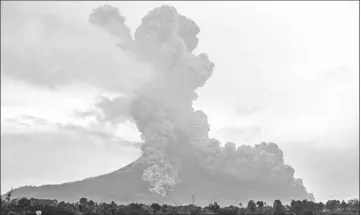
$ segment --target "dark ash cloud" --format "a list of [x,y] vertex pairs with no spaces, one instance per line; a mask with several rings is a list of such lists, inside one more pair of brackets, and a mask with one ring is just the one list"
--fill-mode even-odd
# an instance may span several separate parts
[[[135,31],[134,38],[129,41],[132,52],[153,66],[154,70],[154,75],[151,81],[140,88],[125,104],[121,97],[111,100],[104,99],[98,107],[103,111],[105,118],[116,119],[128,112],[142,134],[142,138],[145,143],[142,148],[142,162],[148,163],[149,167],[143,171],[143,180],[149,185],[149,189],[152,193],[165,196],[183,180],[178,174],[184,159],[192,160],[193,164],[201,167],[215,176],[220,174],[235,178],[242,183],[258,183],[260,189],[264,189],[274,192],[278,189],[283,191],[282,195],[313,199],[312,195],[307,192],[301,180],[294,178],[294,169],[284,163],[283,153],[275,143],[263,143],[253,146],[241,145],[237,148],[235,143],[228,142],[223,148],[218,140],[209,138],[209,126],[206,113],[194,109],[192,105],[197,98],[196,90],[202,87],[212,75],[215,64],[203,53],[196,55],[192,51],[197,47],[198,41],[197,34],[201,31],[195,22],[181,15],[174,7],[165,5],[156,8],[144,16],[139,27]],[[115,9],[111,9],[108,5],[94,10],[90,16],[91,21],[104,29],[111,34],[118,31],[110,29],[108,23],[118,23],[114,28],[127,29],[123,25],[123,19],[119,20],[120,15],[114,15]],[[95,17],[108,17],[105,23],[103,19],[98,21],[91,18]],[[256,128],[251,133],[261,132]],[[111,22],[109,17],[113,17]],[[126,40],[130,38],[126,35]]]

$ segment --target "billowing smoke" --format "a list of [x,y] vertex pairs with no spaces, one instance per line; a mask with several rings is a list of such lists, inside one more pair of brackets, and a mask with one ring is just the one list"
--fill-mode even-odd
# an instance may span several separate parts
[[[196,55],[192,53],[198,43],[197,34],[201,31],[195,22],[179,14],[173,6],[161,6],[151,11],[143,18],[132,39],[129,29],[124,23],[125,19],[119,14],[119,10],[108,5],[94,10],[90,17],[90,22],[95,25],[122,39],[122,43],[119,47],[136,54],[139,58],[151,64],[155,72],[152,80],[141,87],[134,95],[126,108],[137,126],[145,143],[142,148],[142,161],[151,165],[143,173],[143,179],[149,186],[149,190],[153,193],[165,196],[169,192],[175,189],[177,184],[182,182],[182,178],[178,178],[178,171],[181,167],[183,159],[189,159],[211,174],[226,175],[233,178],[237,178],[241,183],[255,182],[259,183],[294,187],[306,191],[301,181],[295,180],[293,168],[284,164],[282,152],[275,143],[262,143],[253,147],[242,145],[238,147],[233,143],[227,143],[222,147],[219,141],[208,137],[209,126],[206,114],[199,110],[194,110],[192,104],[197,98],[196,90],[204,85],[213,72],[214,65],[205,53]],[[124,107],[120,106],[122,98],[113,99],[114,110],[124,111]]]

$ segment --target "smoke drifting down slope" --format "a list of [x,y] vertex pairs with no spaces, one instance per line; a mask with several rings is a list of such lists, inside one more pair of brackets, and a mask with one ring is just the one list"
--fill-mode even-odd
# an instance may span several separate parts
[[[181,169],[189,167],[184,165],[185,161],[204,170],[215,177],[221,176],[235,180],[240,184],[257,184],[258,189],[274,190],[274,195],[302,198],[313,199],[312,195],[307,192],[300,179],[294,179],[294,168],[284,164],[282,152],[275,143],[262,143],[253,147],[242,145],[238,147],[233,143],[226,143],[224,147],[220,146],[220,141],[208,137],[209,127],[206,114],[199,110],[194,110],[192,104],[197,98],[196,90],[204,85],[213,72],[214,65],[204,53],[197,55],[192,53],[198,43],[197,34],[201,31],[195,22],[178,13],[173,6],[161,6],[149,12],[142,20],[141,24],[136,30],[133,38],[128,27],[124,23],[125,19],[116,8],[107,5],[95,9],[89,19],[90,23],[104,29],[112,35],[117,37],[121,40],[119,47],[134,54],[140,59],[152,65],[154,73],[151,80],[130,96],[115,98],[107,103],[122,111],[118,115],[129,114],[136,124],[145,143],[142,148],[143,154],[139,161],[147,166],[143,172],[142,179],[148,186],[150,192],[157,195],[166,196],[177,189],[182,183]],[[128,105],[125,109],[122,105]]]

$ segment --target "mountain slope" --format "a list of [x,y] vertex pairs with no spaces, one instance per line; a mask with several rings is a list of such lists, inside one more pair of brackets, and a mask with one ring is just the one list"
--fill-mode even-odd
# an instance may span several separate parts
[[268,185],[263,186],[259,183],[247,184],[241,183],[235,179],[212,175],[192,163],[184,161],[179,173],[182,182],[176,186],[175,191],[170,193],[167,197],[161,197],[152,195],[148,190],[147,185],[141,180],[144,169],[148,166],[141,163],[134,162],[116,171],[103,175],[74,182],[55,185],[48,185],[37,187],[23,187],[14,189],[13,196],[19,197],[55,199],[62,201],[76,202],[83,197],[98,202],[109,202],[113,201],[125,204],[133,202],[139,202],[148,203],[157,202],[171,204],[175,202],[179,204],[189,204],[192,200],[192,194],[194,194],[196,204],[203,205],[216,201],[222,204],[236,204],[240,201],[246,201],[250,199],[261,199],[270,202],[277,198],[288,202],[291,198],[302,199],[307,198],[307,192],[302,193],[298,192],[298,196],[292,196],[293,191],[290,188],[273,186],[276,189],[270,190]]

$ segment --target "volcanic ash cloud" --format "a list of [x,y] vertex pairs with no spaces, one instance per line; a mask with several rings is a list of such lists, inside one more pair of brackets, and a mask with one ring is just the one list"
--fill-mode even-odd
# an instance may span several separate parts
[[[290,193],[298,193],[313,200],[313,195],[306,192],[301,180],[294,178],[294,171],[292,167],[284,164],[283,153],[275,143],[262,143],[253,147],[242,145],[238,147],[233,143],[226,143],[224,147],[220,146],[220,142],[208,136],[209,126],[205,112],[193,109],[192,104],[197,98],[196,90],[204,85],[213,72],[214,65],[205,53],[196,55],[192,53],[198,43],[197,34],[201,31],[194,21],[179,14],[173,6],[161,6],[150,11],[142,20],[140,26],[136,29],[133,39],[128,27],[124,24],[125,18],[121,16],[118,9],[108,5],[95,9],[89,19],[90,23],[103,29],[120,39],[119,47],[136,55],[139,59],[152,65],[154,72],[151,80],[145,84],[131,96],[115,98],[112,110],[125,110],[118,104],[129,104],[126,108],[137,126],[145,143],[142,148],[143,155],[140,160],[150,165],[143,173],[143,179],[149,186],[149,190],[155,194],[165,196],[171,191],[176,189],[176,185],[183,180],[177,175],[183,160],[187,159],[214,175],[225,175],[236,179],[241,183],[258,183],[264,186],[282,187],[283,190],[288,189]],[[130,102],[118,102],[123,99]]]

